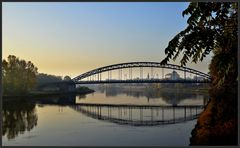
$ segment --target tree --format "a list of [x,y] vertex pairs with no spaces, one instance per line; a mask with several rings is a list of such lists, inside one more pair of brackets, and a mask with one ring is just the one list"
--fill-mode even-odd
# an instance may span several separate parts
[[26,93],[36,86],[36,79],[37,69],[34,65],[34,64],[29,61],[27,63],[25,60],[21,60],[15,56],[13,55],[9,55],[6,61],[5,58],[2,62],[3,86],[3,93],[6,94],[22,94]]
[[182,16],[190,15],[187,21],[188,25],[185,30],[182,31],[173,38],[169,43],[164,53],[168,56],[160,63],[165,64],[171,59],[176,60],[180,53],[183,53],[183,56],[181,60],[181,65],[185,65],[190,59],[196,63],[203,60],[206,55],[213,51],[214,55],[212,61],[210,65],[210,73],[213,79],[213,86],[219,87],[223,84],[232,84],[237,78],[237,61],[238,39],[237,24],[238,26],[237,13],[237,3],[229,2],[219,2],[197,3],[192,2],[187,9],[183,11]]
[[212,81],[210,91],[210,101],[205,109],[200,116],[195,127],[192,132],[192,136],[190,139],[190,145],[236,145],[238,140],[237,135],[237,77],[238,73],[237,69],[238,37],[238,27],[237,29],[238,22],[237,14],[238,4],[233,2],[211,2],[203,3],[190,3],[187,9],[183,11],[182,16],[190,15],[187,21],[188,25],[186,29],[177,34],[169,43],[166,49],[165,48],[166,58],[160,63],[165,64],[171,59],[176,60],[181,52],[183,56],[180,61],[181,65],[185,65],[191,58],[191,61],[196,63],[203,60],[210,52],[213,52],[213,56],[209,68]]
[[71,80],[70,76],[65,76],[63,80],[66,81],[71,81]]
[[47,83],[58,82],[62,81],[62,77],[61,76],[57,76],[43,73],[38,73],[37,76],[37,85],[40,86]]

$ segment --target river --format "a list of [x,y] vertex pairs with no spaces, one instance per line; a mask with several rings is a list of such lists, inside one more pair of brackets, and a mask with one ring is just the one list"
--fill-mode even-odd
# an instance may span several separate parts
[[202,107],[205,103],[208,96],[196,93],[170,92],[161,92],[153,90],[148,90],[140,91],[128,89],[119,89],[109,88],[107,89],[100,89],[91,94],[76,96],[66,96],[51,98],[45,98],[35,99],[36,101],[21,100],[9,101],[4,101],[2,114],[3,116],[3,132],[2,141],[4,146],[71,146],[159,146],[185,146],[189,145],[189,140],[192,130],[196,123],[196,119],[203,109]]

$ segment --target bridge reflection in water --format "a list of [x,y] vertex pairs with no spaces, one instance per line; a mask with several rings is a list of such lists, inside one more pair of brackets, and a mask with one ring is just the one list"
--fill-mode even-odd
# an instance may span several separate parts
[[89,117],[100,120],[108,121],[113,123],[129,125],[134,126],[150,126],[168,124],[178,123],[190,120],[196,119],[202,111],[203,111],[204,107],[203,105],[197,105],[191,106],[193,105],[185,106],[167,106],[145,105],[139,105],[109,104],[92,104],[84,103],[86,104],[71,105],[70,107],[75,110]]

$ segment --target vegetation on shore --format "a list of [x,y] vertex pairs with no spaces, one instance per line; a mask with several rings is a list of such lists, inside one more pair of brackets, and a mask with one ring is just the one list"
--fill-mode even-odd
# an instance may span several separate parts
[[93,92],[94,91],[86,87],[79,87],[72,91],[71,92],[58,90],[52,91],[43,91],[39,89],[39,86],[49,83],[56,82],[71,81],[71,79],[69,76],[65,76],[62,80],[62,77],[60,76],[51,75],[42,73],[38,73],[38,68],[30,61],[26,61],[17,57],[13,55],[9,55],[6,61],[4,58],[2,62],[2,66],[3,90],[3,96],[4,98],[15,97],[30,96],[28,97],[35,96],[43,96],[52,95],[73,94],[84,94]]
[[193,84],[189,83],[191,84],[185,83],[175,83],[177,84],[171,83],[165,83],[161,84],[156,84],[154,85],[153,83],[153,88],[155,88],[161,91],[166,91],[173,92],[175,91],[188,92],[195,93],[193,92],[202,93],[208,93],[209,88],[209,84]]
[[209,68],[212,81],[209,92],[210,98],[210,102],[200,116],[190,138],[190,145],[237,145],[237,89],[237,83],[238,71],[237,67],[238,43],[238,19],[237,17],[238,3],[234,2],[191,2],[187,9],[183,11],[182,15],[190,15],[187,21],[188,25],[185,30],[182,31],[173,38],[169,43],[168,47],[165,49],[166,57],[162,62],[162,64],[166,64],[171,59],[175,60],[182,52],[183,56],[181,60],[181,65],[185,65],[190,59],[196,63],[203,60],[212,50],[213,56]]
[[6,61],[5,58],[2,62],[2,69],[3,89],[3,95],[10,94],[14,94],[18,95],[22,94],[26,94],[34,88],[36,84],[37,76],[37,70],[38,70],[31,61],[27,61],[20,59],[13,55],[9,55]]

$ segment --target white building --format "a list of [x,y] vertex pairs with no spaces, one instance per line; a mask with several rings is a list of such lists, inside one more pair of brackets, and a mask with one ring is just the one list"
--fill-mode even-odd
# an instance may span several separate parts
[[196,80],[204,80],[204,78],[200,76],[194,76],[193,79]]
[[172,80],[176,80],[180,79],[180,75],[175,71],[171,72],[173,73],[169,73],[165,75],[165,78],[168,79]]

